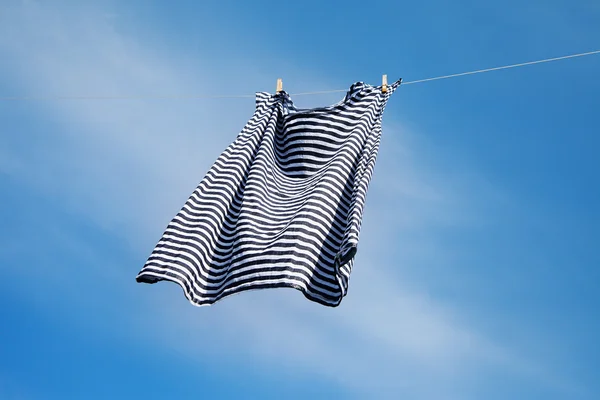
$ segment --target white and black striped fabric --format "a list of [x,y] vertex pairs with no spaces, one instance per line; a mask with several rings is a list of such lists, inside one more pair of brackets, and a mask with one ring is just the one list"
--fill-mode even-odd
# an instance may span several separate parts
[[152,253],[136,278],[137,282],[153,283],[163,280],[175,282],[181,286],[187,299],[194,305],[209,305],[229,295],[252,289],[291,287],[300,290],[308,299],[327,306],[337,306],[346,294],[358,242],[367,190],[373,171],[380,143],[382,114],[389,97],[400,84],[400,80],[388,86],[387,92],[382,92],[381,87],[358,82],[352,85],[343,100],[331,106],[309,109],[296,109],[288,93],[256,93],[256,111],[236,139],[219,157],[179,212],[169,224]]

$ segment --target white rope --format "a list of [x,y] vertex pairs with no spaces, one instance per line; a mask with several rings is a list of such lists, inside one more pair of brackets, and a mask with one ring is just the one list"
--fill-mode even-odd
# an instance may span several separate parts
[[[158,100],[167,99],[183,100],[202,99],[221,99],[244,98],[255,98],[255,94],[250,95],[193,95],[187,96],[183,95],[171,96],[44,96],[0,97],[0,101],[44,100],[119,100],[142,99],[154,99]],[[546,59],[527,62],[466,72],[435,77],[411,81],[403,82],[401,86],[451,78],[513,68],[562,60],[591,55],[600,53],[600,50],[593,51]],[[348,89],[338,89],[336,90],[327,90],[321,91],[305,92],[290,94],[292,96],[297,96],[323,94],[343,92],[347,92]]]
[[407,82],[403,82],[402,85],[406,85],[431,81],[451,78],[460,76],[471,75],[481,73],[525,66],[567,59],[595,54],[600,53],[600,50],[599,50],[589,52],[570,55],[558,57],[535,61],[527,62],[516,64],[504,66],[485,69],[461,73],[437,77],[418,80]]

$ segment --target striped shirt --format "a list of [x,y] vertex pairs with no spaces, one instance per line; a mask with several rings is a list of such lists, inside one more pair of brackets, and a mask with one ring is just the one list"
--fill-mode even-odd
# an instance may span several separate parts
[[187,299],[194,305],[209,305],[229,295],[252,289],[291,287],[299,290],[310,300],[328,306],[337,307],[346,294],[359,239],[363,210],[380,143],[382,114],[389,97],[400,84],[400,80],[390,85],[385,93],[378,87],[359,82],[352,85],[343,100],[331,106],[308,109],[298,109],[284,90],[276,94],[256,93],[256,111],[236,139],[217,159],[180,211],[172,220],[136,278],[138,282],[153,283],[163,280],[175,282],[181,286]]

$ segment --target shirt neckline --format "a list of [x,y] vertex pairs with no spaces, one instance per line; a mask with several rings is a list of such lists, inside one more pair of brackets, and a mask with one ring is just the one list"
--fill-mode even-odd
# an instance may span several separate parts
[[359,81],[352,84],[343,98],[339,101],[333,104],[325,106],[321,106],[310,108],[300,108],[296,107],[290,94],[285,91],[281,91],[271,96],[274,97],[273,98],[282,102],[284,109],[288,115],[299,114],[305,114],[325,112],[335,110],[342,108],[347,104],[356,99],[370,89],[374,88],[374,87],[363,82]]

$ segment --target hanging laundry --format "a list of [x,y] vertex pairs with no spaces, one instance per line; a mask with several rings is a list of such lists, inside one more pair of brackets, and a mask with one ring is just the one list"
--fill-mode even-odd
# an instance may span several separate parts
[[310,300],[328,306],[337,307],[346,294],[359,239],[363,210],[380,143],[382,114],[389,97],[400,84],[399,80],[382,91],[382,86],[373,86],[360,82],[353,84],[342,101],[331,106],[308,109],[298,109],[284,90],[272,95],[266,92],[256,93],[256,111],[236,139],[218,158],[178,214],[174,217],[136,278],[137,282],[152,283],[163,280],[175,282],[181,286],[187,299],[194,305],[209,305],[225,297],[245,290],[284,287],[299,289]]

